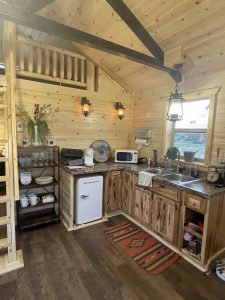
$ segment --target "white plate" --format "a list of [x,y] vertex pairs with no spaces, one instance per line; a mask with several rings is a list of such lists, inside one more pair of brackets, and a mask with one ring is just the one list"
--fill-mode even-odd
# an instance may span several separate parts
[[38,184],[48,184],[52,182],[53,182],[53,177],[51,176],[43,176],[35,178],[35,182]]
[[66,166],[67,168],[72,169],[80,169],[87,168],[87,166]]

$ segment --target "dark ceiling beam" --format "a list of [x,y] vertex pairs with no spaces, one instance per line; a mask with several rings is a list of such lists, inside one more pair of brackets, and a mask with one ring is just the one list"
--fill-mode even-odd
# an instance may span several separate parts
[[48,5],[54,1],[55,0],[32,0],[30,6],[33,13],[36,13],[37,12]]
[[115,11],[128,26],[138,38],[154,56],[163,62],[164,60],[164,53],[163,51],[157,43],[139,21],[136,17],[122,0],[106,0]]
[[17,9],[3,2],[2,2],[0,6],[0,18],[8,20],[34,29],[40,31],[53,35],[57,36],[70,41],[78,43],[112,54],[128,59],[141,64],[155,68],[161,70],[170,74],[175,81],[181,81],[182,79],[181,73],[179,71],[175,70],[165,67],[161,61],[155,58],[125,47],[90,34],[81,31],[65,25],[52,21],[40,16],[23,13]]

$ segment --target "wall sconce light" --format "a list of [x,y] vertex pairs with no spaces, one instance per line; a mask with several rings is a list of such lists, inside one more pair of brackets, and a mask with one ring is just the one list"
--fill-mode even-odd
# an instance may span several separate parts
[[169,104],[167,114],[167,120],[172,121],[179,121],[183,119],[183,99],[184,101],[182,94],[179,90],[178,84],[176,81],[176,85],[169,98]]
[[120,102],[116,102],[115,109],[116,107],[117,112],[117,116],[120,120],[124,118],[124,109],[125,109],[122,103]]
[[90,113],[90,105],[92,105],[88,99],[86,98],[88,97],[82,97],[81,100],[82,109],[82,113],[86,118]]

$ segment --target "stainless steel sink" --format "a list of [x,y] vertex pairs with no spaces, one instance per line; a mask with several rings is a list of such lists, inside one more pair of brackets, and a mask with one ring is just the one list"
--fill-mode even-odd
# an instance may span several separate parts
[[165,179],[169,179],[167,180],[181,183],[185,183],[193,181],[200,180],[195,178],[194,178],[190,176],[177,173],[171,173],[169,174],[163,175],[161,176]]
[[154,167],[156,168],[150,168],[143,171],[148,172],[154,174],[158,174],[158,175],[162,174],[162,171],[164,171],[160,168]]

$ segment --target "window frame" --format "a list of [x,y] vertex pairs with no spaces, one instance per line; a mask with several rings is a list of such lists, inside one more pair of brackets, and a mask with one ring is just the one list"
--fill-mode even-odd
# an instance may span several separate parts
[[[210,99],[208,119],[208,126],[206,130],[206,140],[205,155],[205,159],[200,161],[196,160],[192,163],[187,164],[194,164],[196,163],[200,165],[205,167],[209,167],[210,163],[211,150],[212,146],[212,136],[214,120],[215,105],[216,101],[216,96],[219,92],[219,88],[213,88],[211,89],[205,90],[187,93],[183,93],[184,100],[189,102],[202,100],[206,99]],[[173,137],[174,123],[166,119],[167,112],[168,108],[168,97],[163,97],[165,102],[164,103],[164,123],[163,130],[162,153],[162,160],[167,149],[169,147],[173,144]],[[197,129],[197,133],[198,132],[203,129]],[[182,158],[181,161],[185,161]],[[193,133],[193,129],[192,130]]]
[[[175,126],[175,122],[173,122],[173,124],[171,134],[171,146],[174,146],[174,138],[175,132],[195,133],[206,133],[206,137],[205,152],[205,156],[203,159],[195,158],[195,162],[204,163],[206,155],[207,139],[207,133],[209,125],[209,120],[210,108],[211,98],[209,97],[202,97],[200,98],[188,99],[187,101],[185,98],[185,103],[190,102],[195,102],[207,99],[209,99],[209,108],[207,124],[207,128],[205,129],[201,128],[197,129],[198,128],[182,129],[183,128],[176,129]],[[184,160],[184,156],[181,156],[181,160]]]

